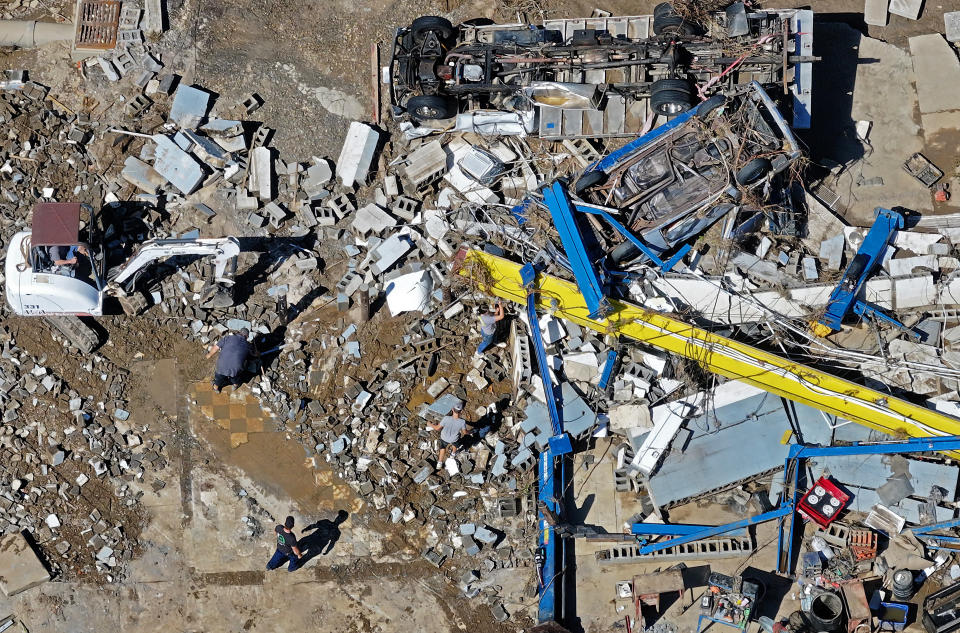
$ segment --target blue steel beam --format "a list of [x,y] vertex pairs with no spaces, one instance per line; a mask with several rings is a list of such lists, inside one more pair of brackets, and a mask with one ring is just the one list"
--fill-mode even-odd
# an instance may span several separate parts
[[794,507],[792,503],[786,503],[777,509],[752,517],[735,522],[708,528],[664,541],[639,547],[638,554],[647,554],[662,550],[667,548],[716,536],[771,520],[780,519],[794,513]]
[[544,201],[550,213],[580,290],[586,302],[590,319],[601,319],[609,313],[611,307],[605,296],[605,283],[589,255],[573,211],[574,210],[566,190],[566,183],[559,181],[553,183],[543,188]]
[[856,254],[847,267],[841,280],[829,297],[827,308],[823,317],[819,319],[818,324],[833,331],[840,331],[843,318],[852,310],[863,285],[880,263],[891,238],[897,230],[904,228],[904,217],[898,212],[877,207],[877,216],[875,221]]
[[[674,536],[679,536],[697,533],[710,529],[715,526],[698,525],[692,524],[654,524],[653,523],[635,523],[631,525],[631,534],[638,535],[663,536],[663,535]],[[741,534],[746,532],[746,528],[742,528],[738,530],[732,530],[726,534],[736,532]]]
[[[538,509],[538,545],[543,554],[539,585],[538,622],[543,623],[558,620],[557,605],[557,598],[562,570],[558,571],[563,548],[558,546],[556,531],[542,511]],[[556,466],[556,459],[549,447],[545,451],[541,452],[538,459],[538,477],[539,483],[538,500],[553,512],[559,513],[560,507],[558,499],[555,474]]]
[[884,442],[856,442],[842,446],[810,446],[795,444],[790,446],[787,461],[788,467],[791,460],[827,456],[847,456],[885,454],[893,454],[947,451],[960,450],[960,435],[914,438]]
[[635,246],[656,265],[665,272],[670,271],[691,248],[691,244],[685,244],[667,261],[660,259],[658,255],[624,226],[604,207],[583,203],[576,203],[575,207],[577,211],[601,217]]

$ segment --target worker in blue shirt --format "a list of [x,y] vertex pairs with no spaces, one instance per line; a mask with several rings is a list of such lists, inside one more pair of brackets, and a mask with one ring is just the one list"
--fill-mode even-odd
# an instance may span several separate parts
[[238,333],[225,336],[217,343],[211,347],[206,357],[208,359],[219,353],[212,383],[216,391],[220,393],[223,387],[229,384],[235,387],[242,383],[244,369],[247,358],[252,354],[252,347],[248,341],[249,333],[248,328],[242,328]]

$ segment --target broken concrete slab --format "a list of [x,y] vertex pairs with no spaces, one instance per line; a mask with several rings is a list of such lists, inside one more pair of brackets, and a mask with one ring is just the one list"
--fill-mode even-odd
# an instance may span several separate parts
[[22,533],[4,535],[0,540],[0,589],[9,597],[46,582],[50,580],[50,575]]
[[865,0],[864,13],[864,20],[866,24],[874,26],[886,26],[887,22],[888,4],[888,0]]
[[262,201],[273,200],[273,194],[274,164],[271,149],[261,146],[252,150],[250,154],[250,167],[248,177],[248,189]]
[[960,42],[960,11],[944,12],[945,36],[948,41],[952,43],[956,42]]
[[960,60],[941,34],[928,34],[909,38],[909,43],[921,114],[954,110],[960,108]]
[[121,172],[121,176],[128,182],[146,193],[153,194],[157,192],[159,188],[167,183],[167,180],[156,171],[153,167],[133,156],[128,156],[124,162],[124,167]]
[[153,139],[156,144],[154,166],[155,171],[165,178],[183,194],[190,194],[197,188],[204,178],[205,173],[199,162],[189,154],[181,149],[170,137],[163,135],[154,135]]
[[370,168],[379,142],[379,132],[370,126],[359,122],[351,122],[349,129],[337,163],[336,174],[342,185],[346,187],[352,187],[356,184],[363,184],[366,180]]
[[176,90],[168,118],[184,129],[196,129],[207,114],[211,95],[207,92],[195,87],[181,84]]
[[[895,198],[898,204],[922,213],[931,211],[933,207],[930,191],[902,168],[903,159],[924,149],[923,137],[915,120],[916,94],[910,87],[914,73],[910,55],[898,47],[872,38],[859,37],[858,57],[863,63],[857,64],[851,116],[855,120],[869,120],[873,122],[869,143],[873,149],[869,161],[858,164],[858,170],[864,178],[882,177],[884,185],[858,188],[856,199],[847,200],[847,222],[870,227],[875,219],[875,207],[888,207]],[[852,169],[838,180],[838,190],[849,190],[854,186]],[[891,82],[890,77],[897,77],[897,82]]]
[[889,13],[913,20],[918,20],[923,3],[923,0],[890,0],[889,9]]

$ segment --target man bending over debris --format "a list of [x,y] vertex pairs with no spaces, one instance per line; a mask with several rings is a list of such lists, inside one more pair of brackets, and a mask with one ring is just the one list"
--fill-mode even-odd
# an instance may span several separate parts
[[211,347],[206,357],[208,359],[220,351],[212,383],[216,391],[220,393],[225,385],[230,384],[236,387],[241,383],[244,366],[247,359],[251,352],[251,348],[248,342],[249,332],[248,328],[242,328],[239,333],[226,336]]
[[298,541],[292,530],[294,523],[294,518],[291,516],[287,516],[283,525],[277,525],[274,530],[277,535],[277,548],[273,556],[267,564],[265,569],[270,570],[278,568],[289,559],[288,571],[291,572],[296,570],[303,555],[298,546]]
[[445,416],[439,423],[428,425],[434,430],[441,430],[440,437],[442,446],[439,451],[437,468],[441,468],[445,461],[447,449],[449,447],[451,456],[456,452],[458,440],[466,433],[466,424],[464,420],[460,418],[460,412],[463,405],[459,405],[452,410],[450,415]]
[[501,302],[498,300],[496,304],[495,310],[489,309],[480,314],[482,340],[477,350],[477,354],[483,354],[494,342],[497,331],[497,323],[504,319],[504,310]]

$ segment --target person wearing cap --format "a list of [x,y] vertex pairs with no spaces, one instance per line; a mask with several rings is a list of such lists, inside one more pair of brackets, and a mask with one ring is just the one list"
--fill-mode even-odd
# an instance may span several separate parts
[[457,443],[466,432],[466,422],[459,416],[462,409],[462,404],[455,406],[450,414],[441,419],[439,423],[428,425],[434,430],[440,430],[441,447],[438,454],[438,460],[437,467],[440,468],[444,464],[448,448],[449,447],[451,456],[457,451]]
[[495,308],[489,308],[480,314],[482,340],[476,352],[479,355],[484,353],[494,342],[497,331],[497,323],[504,319],[504,310],[501,302],[497,301]]
[[251,347],[248,341],[249,333],[248,328],[243,328],[236,334],[231,334],[224,337],[210,348],[206,358],[211,358],[220,351],[212,383],[215,390],[220,393],[223,387],[229,384],[237,387],[242,381],[242,375],[246,361],[251,353]]
[[267,564],[265,569],[270,570],[278,568],[289,559],[288,572],[294,571],[299,567],[303,554],[298,546],[298,540],[292,530],[294,523],[294,518],[291,516],[287,516],[283,525],[276,525],[275,530],[277,541],[277,548],[273,556]]

